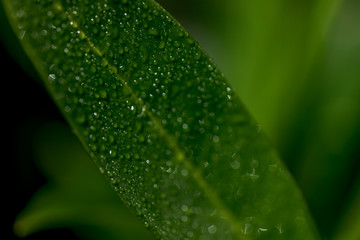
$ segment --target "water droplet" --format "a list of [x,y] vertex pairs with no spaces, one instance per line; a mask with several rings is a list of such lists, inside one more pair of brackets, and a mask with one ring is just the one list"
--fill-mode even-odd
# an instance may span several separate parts
[[284,231],[282,224],[278,224],[276,227],[276,228],[279,232],[279,234],[282,234]]
[[181,171],[181,175],[184,176],[184,177],[188,175],[188,170],[186,169],[182,169]]
[[158,30],[154,28],[150,28],[148,31],[149,34],[154,36],[158,36],[159,35],[159,31]]
[[214,143],[218,143],[220,139],[219,136],[213,136],[212,140],[213,140]]
[[99,93],[101,98],[106,98],[107,96],[107,91],[105,89],[101,89]]
[[261,232],[265,232],[269,230],[265,228],[258,228],[258,232],[260,233]]
[[255,168],[253,168],[251,173],[247,173],[246,176],[247,176],[254,182],[258,180],[259,179],[259,175],[256,174],[256,172]]
[[80,39],[82,39],[82,40],[86,37],[85,33],[81,31],[77,31],[77,33]]
[[165,42],[162,41],[160,42],[158,47],[160,48],[158,49],[164,49],[165,47]]
[[181,206],[181,210],[185,212],[189,210],[188,206],[184,204],[184,205]]
[[181,220],[184,222],[187,222],[188,221],[188,217],[186,215],[182,215],[184,216],[181,216]]
[[236,170],[237,169],[240,167],[240,162],[236,160],[230,163],[230,164],[232,168]]
[[275,164],[270,164],[268,167],[270,172],[273,172],[277,170],[277,165]]
[[109,150],[109,153],[111,157],[116,157],[116,155],[117,155],[115,151],[111,150]]
[[194,58],[196,59],[194,60],[199,60],[201,57],[201,51],[200,50],[196,52],[195,53]]
[[59,1],[55,1],[53,4],[53,6],[55,10],[60,12],[60,10],[61,12],[63,8],[61,2],[62,1],[57,0]]
[[80,124],[84,123],[86,119],[85,114],[83,112],[79,111],[76,113],[75,120],[76,122]]
[[49,82],[54,82],[56,78],[56,75],[54,74],[49,74],[48,77]]
[[190,37],[189,38],[188,36],[187,41],[190,45],[194,44],[194,40]]
[[208,232],[211,234],[215,234],[217,231],[217,227],[214,225],[210,225],[212,226],[208,227]]
[[71,111],[71,107],[67,105],[64,107],[64,111],[68,113],[69,112]]
[[241,229],[244,234],[250,234],[252,232],[253,228],[251,224],[246,223],[244,226],[245,227]]

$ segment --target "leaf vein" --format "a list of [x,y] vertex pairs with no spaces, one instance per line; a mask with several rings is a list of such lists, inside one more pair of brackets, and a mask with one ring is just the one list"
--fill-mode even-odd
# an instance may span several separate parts
[[113,73],[115,77],[119,79],[122,83],[128,89],[132,99],[148,116],[153,122],[155,127],[159,132],[167,141],[169,145],[176,153],[175,158],[184,165],[184,166],[191,174],[195,181],[202,190],[206,195],[211,203],[219,210],[221,216],[225,218],[229,223],[237,235],[238,239],[244,240],[249,239],[241,230],[244,225],[228,208],[219,197],[216,193],[204,179],[202,174],[200,170],[193,165],[191,161],[182,150],[178,147],[177,140],[161,125],[159,121],[145,106],[141,99],[138,98],[133,90],[122,76],[118,74],[117,68],[109,62],[107,60],[99,49],[90,39],[71,16],[71,15],[65,12],[70,22],[72,22],[71,26],[77,30],[82,32],[89,46],[95,54],[99,56],[103,61],[107,61],[107,66],[108,66]]

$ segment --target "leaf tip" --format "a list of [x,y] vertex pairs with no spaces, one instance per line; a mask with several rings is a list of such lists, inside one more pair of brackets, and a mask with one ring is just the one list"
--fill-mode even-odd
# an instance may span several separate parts
[[29,235],[29,227],[27,223],[28,222],[21,218],[16,220],[13,226],[13,230],[14,234],[18,237],[23,238]]

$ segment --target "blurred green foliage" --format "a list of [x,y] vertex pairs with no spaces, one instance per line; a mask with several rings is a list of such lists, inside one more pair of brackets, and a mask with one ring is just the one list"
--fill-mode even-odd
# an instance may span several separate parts
[[18,217],[14,226],[14,230],[18,236],[23,237],[34,232],[50,228],[69,227],[74,229],[78,234],[86,239],[142,239],[146,240],[153,239],[152,235],[144,228],[142,224],[124,205],[97,169],[77,138],[66,125],[60,122],[52,122],[40,128],[34,136],[34,154],[37,166],[47,179],[48,183],[41,188],[35,193],[25,209]]
[[[273,0],[269,1],[251,0],[182,0],[161,0],[160,2],[199,42],[215,60],[255,118],[271,139],[300,186],[321,232],[328,239],[342,239],[355,240],[360,238],[360,203],[359,199],[360,187],[359,181],[360,109],[360,69],[358,65],[360,61],[360,2],[356,0],[319,0],[315,1],[293,0]],[[62,161],[53,162],[61,166]],[[8,40],[8,46],[13,45]]]

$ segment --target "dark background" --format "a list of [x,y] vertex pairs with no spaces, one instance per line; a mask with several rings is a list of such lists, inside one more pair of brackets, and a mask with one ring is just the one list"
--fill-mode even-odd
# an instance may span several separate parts
[[[33,193],[41,186],[45,183],[45,179],[40,173],[34,164],[32,149],[32,139],[38,128],[44,124],[55,120],[60,121],[64,121],[61,115],[45,90],[36,80],[27,73],[23,71],[21,66],[10,56],[2,41],[0,46],[1,76],[1,103],[2,149],[1,165],[2,173],[1,175],[3,188],[2,194],[2,229],[2,239],[20,239],[13,234],[12,227],[16,217],[26,205]],[[68,229],[53,229],[39,232],[22,239],[29,240],[53,239],[54,236],[66,239],[78,239],[74,233]]]

